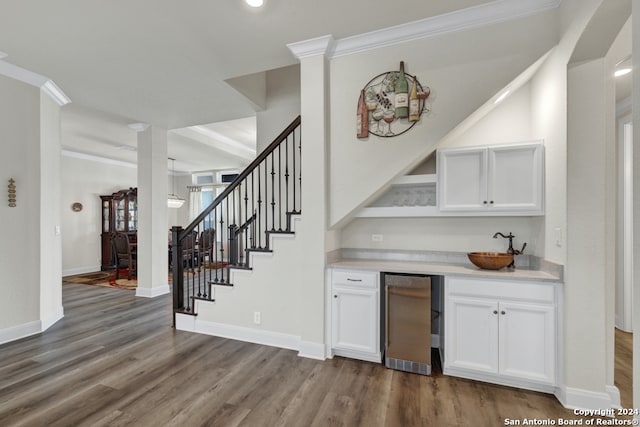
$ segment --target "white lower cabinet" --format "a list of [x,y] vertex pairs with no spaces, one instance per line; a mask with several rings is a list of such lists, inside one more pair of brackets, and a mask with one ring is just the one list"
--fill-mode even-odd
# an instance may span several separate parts
[[445,374],[545,391],[556,384],[557,333],[556,326],[556,284],[447,277],[445,284],[445,327],[444,370]]
[[380,331],[380,305],[378,273],[373,272],[350,270],[331,270],[331,340],[333,353],[342,356],[377,362],[381,362]]

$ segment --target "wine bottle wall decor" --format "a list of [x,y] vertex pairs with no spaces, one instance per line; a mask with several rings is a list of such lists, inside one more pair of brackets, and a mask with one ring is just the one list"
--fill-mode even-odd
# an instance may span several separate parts
[[399,71],[391,71],[380,74],[370,80],[360,92],[357,110],[357,138],[366,138],[370,134],[382,137],[393,137],[403,134],[413,127],[420,119],[423,113],[429,112],[430,108],[425,103],[430,94],[430,87],[422,86],[416,77],[405,72],[404,67],[404,62],[400,62]]

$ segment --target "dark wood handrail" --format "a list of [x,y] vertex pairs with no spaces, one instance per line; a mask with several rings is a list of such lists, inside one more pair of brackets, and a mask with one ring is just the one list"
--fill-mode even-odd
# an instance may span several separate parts
[[232,193],[235,189],[244,179],[248,177],[253,170],[286,139],[288,135],[292,133],[301,123],[301,116],[298,116],[287,128],[278,135],[270,145],[240,173],[210,205],[206,208],[186,227],[179,233],[179,240],[181,241],[193,231],[228,195]]

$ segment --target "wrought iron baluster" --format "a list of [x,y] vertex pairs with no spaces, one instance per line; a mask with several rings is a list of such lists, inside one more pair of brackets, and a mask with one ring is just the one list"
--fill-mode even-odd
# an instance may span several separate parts
[[[245,194],[244,198],[245,204],[245,214],[247,223],[247,227],[249,226],[249,221],[248,198],[248,182],[245,178],[246,183],[245,188]],[[248,228],[246,228],[245,227],[244,234],[245,241],[244,250],[246,258],[246,266],[248,266],[249,262],[249,254],[247,251],[249,247],[248,246]]]
[[[193,243],[192,247],[193,249],[192,265],[195,267],[197,263],[197,269],[198,273],[200,273],[200,263],[199,265],[200,247],[201,243],[197,241],[197,236],[200,236],[200,227],[201,223],[199,223],[196,228],[195,233],[193,236]],[[197,274],[198,293],[197,294],[198,297],[202,297],[201,284],[201,275],[202,274]],[[194,283],[196,280],[196,274],[194,270]],[[196,250],[196,245],[199,247]]]
[[269,249],[269,244],[268,235],[265,233],[268,229],[268,208],[266,205],[268,202],[268,173],[267,169],[268,167],[266,158],[263,162],[264,174],[264,194],[265,210],[264,221],[265,243],[265,249]]
[[279,187],[278,194],[279,226],[279,231],[282,231],[282,183],[281,150],[281,144],[278,147],[278,183]]
[[[252,199],[251,197],[252,203],[252,208],[254,217],[257,213],[255,195],[255,184],[254,173],[253,169],[251,173],[252,185]],[[251,244],[251,248],[255,250],[256,246],[255,235],[252,234],[251,239],[252,243]]]
[[[285,212],[287,214],[289,213],[289,155],[289,136],[287,136],[285,140],[285,203],[286,207]],[[287,231],[290,231],[289,216],[287,215]]]
[[292,191],[293,199],[293,208],[292,212],[296,213],[296,148],[296,143],[295,130],[292,135],[293,143],[292,152],[293,174],[292,172],[293,178],[293,187]]
[[[217,267],[218,263],[218,250],[217,245],[214,246],[216,246],[214,250],[213,249],[214,255],[214,265]],[[218,215],[217,214],[218,210],[216,206],[213,211],[213,219],[212,226],[215,226],[217,219]],[[220,234],[220,229],[218,229],[217,232],[214,232],[214,244],[216,243]],[[216,267],[215,272],[215,282],[219,282],[218,271]]]
[[258,165],[256,169],[257,169],[258,186],[257,194],[258,193],[258,222],[257,232],[258,246],[259,249],[262,249],[261,220],[262,222],[262,205],[261,186],[261,182],[260,165]]
[[240,244],[237,242],[242,240],[242,228],[243,224],[242,219],[242,205],[241,201],[242,195],[242,182],[240,182],[238,186],[238,201],[237,206],[233,208],[238,210],[238,223],[236,223],[239,228],[237,228],[238,232],[236,236],[236,242],[238,249],[238,262],[241,266],[244,260],[242,252],[240,249]]
[[301,137],[298,138],[299,160],[299,189],[300,193],[299,198],[299,203],[300,209],[298,209],[297,213],[301,213],[302,201],[302,189],[301,191],[302,183],[302,168],[301,147]]
[[271,231],[275,231],[275,177],[274,156],[272,151],[271,156],[271,185],[272,183],[271,190],[271,197],[272,217],[272,224]]
[[[224,246],[225,238],[224,215],[223,210],[221,207],[220,212],[220,229],[219,227],[221,234],[221,242],[220,246],[221,262],[224,262]],[[221,272],[221,282],[224,283],[225,279],[224,280],[225,274],[224,269],[222,269]],[[226,204],[226,199],[222,202]]]

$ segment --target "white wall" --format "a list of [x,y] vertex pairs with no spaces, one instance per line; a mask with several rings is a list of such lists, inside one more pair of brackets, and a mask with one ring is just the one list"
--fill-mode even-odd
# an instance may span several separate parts
[[9,178],[14,178],[16,187],[16,207],[9,207],[6,198],[0,208],[0,220],[4,226],[4,235],[0,242],[0,321],[0,342],[15,339],[41,331],[49,327],[63,316],[61,292],[61,241],[56,227],[60,225],[60,107],[38,88],[4,77],[0,76],[0,153],[0,168],[3,172],[3,182],[8,183]]
[[[109,195],[122,189],[137,187],[137,168],[129,167],[95,161],[63,156],[61,180],[63,189],[61,197],[62,214],[61,218],[62,228],[62,275],[70,275],[100,270],[101,260],[101,204],[100,195]],[[71,206],[75,201],[83,204],[83,209],[80,213],[72,211]]]
[[[4,192],[0,206],[0,221],[3,225],[3,235],[0,244],[0,330],[14,326],[36,321],[40,318],[39,306],[40,288],[40,165],[40,93],[38,89],[0,75],[0,158],[1,184]],[[17,206],[12,208],[8,207],[6,193],[9,177],[16,181]]]
[[[640,254],[640,150],[634,150],[633,157],[633,207],[634,211],[633,226],[633,248],[634,254]],[[633,135],[633,147],[640,147],[640,132],[636,131],[640,128],[640,73],[633,73],[632,96],[633,125],[636,130]],[[640,260],[635,256],[633,271],[634,280],[633,291],[633,331],[640,331],[640,280],[636,279],[640,277]],[[633,377],[633,407],[640,407],[640,362],[640,340],[636,338],[633,342],[633,364],[634,368]],[[636,0],[632,7],[632,32],[633,40],[640,40],[640,4]],[[640,43],[633,43],[632,47],[633,67],[636,71],[640,69]]]
[[571,382],[571,387],[604,392],[606,353],[604,349],[606,325],[605,319],[606,281],[604,260],[606,254],[605,237],[605,181],[606,137],[604,121],[605,113],[603,80],[605,69],[603,60],[595,60],[569,69],[568,78],[568,98],[569,104],[568,127],[568,224],[567,236],[568,252],[566,278],[566,303],[564,309],[568,327],[576,330],[578,322],[581,330],[590,332],[567,335],[566,360],[580,360],[580,363],[565,363],[566,376]]
[[40,215],[40,309],[41,329],[44,330],[63,317],[61,272],[62,268],[61,219],[61,185],[60,107],[48,95],[41,93],[40,102]]
[[267,71],[266,76],[266,88],[267,94],[266,105],[266,109],[256,113],[257,127],[257,153],[259,153],[275,139],[300,113],[300,67],[298,64],[278,69]]
[[[331,73],[330,212],[329,223],[331,227],[343,225],[353,211],[367,202],[369,198],[396,176],[407,172],[433,151],[435,145],[456,126],[541,56],[556,43],[556,36],[544,14],[528,18],[375,50],[334,59],[331,63]],[[431,96],[427,101],[431,106],[431,112],[422,118],[408,133],[392,138],[380,138],[373,135],[366,139],[358,140],[355,133],[355,112],[360,89],[374,76],[382,72],[398,69],[400,60],[405,61],[406,72],[417,75],[421,83],[431,88]]]
[[[540,218],[522,217],[427,217],[423,218],[357,218],[342,229],[341,247],[350,248],[369,248],[423,250],[464,252],[473,251],[504,251],[506,247],[504,239],[493,239],[492,235],[499,231],[504,233],[511,232],[516,236],[514,243],[515,247],[521,247],[523,243],[527,243],[526,253],[542,256],[544,247],[536,242],[542,226]],[[526,141],[532,139],[530,112],[530,86],[526,84],[508,97],[498,106],[457,138],[452,139],[437,147],[469,146]],[[383,234],[384,242],[371,242],[371,234]]]

